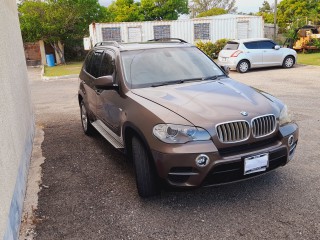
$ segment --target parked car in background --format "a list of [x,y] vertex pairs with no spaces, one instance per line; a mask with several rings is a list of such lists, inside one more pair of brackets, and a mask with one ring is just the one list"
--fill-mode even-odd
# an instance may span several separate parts
[[144,43],[126,44],[111,42],[103,42],[98,44],[88,53],[79,77],[80,81],[78,96],[83,129],[86,135],[93,134],[96,130],[116,148],[128,155],[134,164],[138,192],[143,198],[158,194],[162,182],[174,187],[187,188],[227,183],[253,177],[285,165],[293,158],[298,140],[298,127],[290,118],[286,105],[271,95],[253,88],[229,78],[227,73],[196,47],[179,39],[166,39]]
[[282,66],[285,68],[289,68],[293,67],[296,62],[297,54],[295,50],[288,48],[283,48],[278,45],[273,41],[265,38],[259,39],[249,39],[235,40],[229,41],[220,53],[219,52],[218,61],[221,66],[228,66],[232,70],[236,70],[241,73],[246,73],[249,69],[256,68],[278,66]]

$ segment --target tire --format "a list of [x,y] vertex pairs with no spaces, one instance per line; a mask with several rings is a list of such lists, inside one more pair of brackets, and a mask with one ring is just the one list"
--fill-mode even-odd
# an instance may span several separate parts
[[248,72],[248,71],[250,68],[250,63],[246,60],[241,60],[238,64],[236,69],[238,69],[236,70],[240,73],[244,73]]
[[157,176],[154,168],[150,159],[147,151],[145,147],[142,143],[137,137],[132,137],[132,155],[135,171],[136,179],[136,183],[138,191],[140,197],[145,198],[157,195],[161,192],[160,191],[157,181]]
[[285,57],[285,58],[282,65],[284,68],[292,68],[295,63],[295,60],[293,56],[289,56]]
[[83,130],[86,135],[90,136],[94,135],[95,131],[94,127],[92,126],[88,116],[88,114],[85,106],[83,100],[82,100],[80,104],[80,114],[82,126]]

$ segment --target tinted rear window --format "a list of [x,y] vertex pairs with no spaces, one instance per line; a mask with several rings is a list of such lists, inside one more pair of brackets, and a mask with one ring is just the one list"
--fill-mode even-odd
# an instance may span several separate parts
[[239,43],[235,42],[228,42],[224,48],[222,49],[225,50],[237,50],[239,45]]

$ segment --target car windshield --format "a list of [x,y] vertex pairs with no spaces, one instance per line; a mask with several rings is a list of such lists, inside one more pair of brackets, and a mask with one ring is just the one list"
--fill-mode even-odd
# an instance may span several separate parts
[[191,81],[195,81],[215,79],[218,76],[224,76],[224,74],[218,66],[208,57],[195,47],[181,48],[142,49],[144,50],[127,51],[122,52],[122,61],[126,80],[130,88],[136,88],[153,87],[172,84],[176,84]]

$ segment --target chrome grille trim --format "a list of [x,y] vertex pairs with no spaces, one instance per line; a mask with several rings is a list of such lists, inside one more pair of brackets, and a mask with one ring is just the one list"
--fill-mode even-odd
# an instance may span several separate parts
[[258,138],[259,138],[272,134],[276,129],[276,118],[273,114],[269,114],[269,115],[260,116],[252,119],[251,122],[252,127],[252,131],[253,137]]
[[216,130],[218,138],[222,143],[233,143],[240,142],[244,141],[248,139],[250,135],[250,127],[248,122],[244,120],[237,120],[235,121],[228,122],[217,124],[216,126]]

